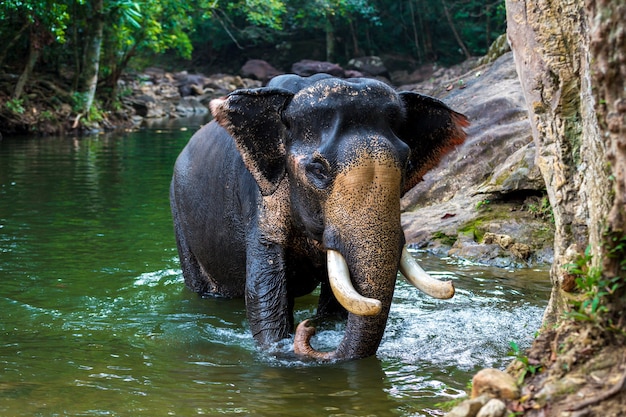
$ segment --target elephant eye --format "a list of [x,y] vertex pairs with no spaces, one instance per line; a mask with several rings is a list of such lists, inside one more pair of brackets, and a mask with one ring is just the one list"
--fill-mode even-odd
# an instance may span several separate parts
[[320,189],[324,189],[327,188],[331,180],[327,166],[323,162],[317,161],[313,161],[307,165],[306,170],[308,178],[312,182],[314,186]]

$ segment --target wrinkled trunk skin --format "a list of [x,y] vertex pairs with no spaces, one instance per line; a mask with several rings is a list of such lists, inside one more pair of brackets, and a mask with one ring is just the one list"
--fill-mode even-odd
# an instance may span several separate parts
[[[374,236],[366,237],[367,241],[355,248],[343,249],[355,289],[365,297],[378,299],[382,305],[381,313],[374,316],[360,316],[350,313],[347,321],[344,338],[333,356],[338,359],[357,359],[374,355],[383,336],[393,296],[401,251],[401,244],[400,237],[397,233],[384,236],[384,246],[378,246],[382,236]],[[367,258],[356,259],[355,255],[364,253],[370,253]],[[372,253],[372,244],[377,250]],[[401,230],[398,220],[397,230]]]
[[[602,140],[594,111],[590,69],[588,23],[584,12],[584,0],[562,2],[519,0],[507,0],[507,34],[513,50],[517,68],[527,104],[537,150],[537,162],[544,178],[555,221],[555,254],[551,272],[553,288],[549,304],[544,316],[544,325],[556,322],[565,310],[567,301],[566,290],[571,290],[574,278],[567,272],[567,265],[573,263],[590,245],[593,256],[601,253],[603,219],[610,206],[611,186],[606,168],[605,145]],[[599,262],[599,256],[594,256],[595,263]]]
[[360,316],[349,313],[343,340],[335,351],[326,353],[322,358],[327,359],[356,359],[371,356],[375,354],[384,333],[393,295],[404,238],[400,221],[400,191],[401,171],[390,158],[386,161],[379,156],[366,155],[354,163],[357,168],[351,168],[336,177],[332,194],[326,204],[326,229],[324,233],[324,244],[330,249],[338,250],[344,257],[347,262],[353,284],[358,293],[365,297],[378,299],[382,304],[382,311],[376,316]]

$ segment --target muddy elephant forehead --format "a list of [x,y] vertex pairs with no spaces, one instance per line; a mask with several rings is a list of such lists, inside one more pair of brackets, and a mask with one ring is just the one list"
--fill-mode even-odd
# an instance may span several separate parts
[[365,103],[382,100],[386,102],[395,101],[399,103],[399,99],[395,91],[385,84],[379,81],[371,79],[350,79],[346,80],[333,78],[328,78],[320,80],[309,86],[299,91],[293,98],[292,103],[299,107],[302,106],[335,106],[340,104],[355,103]]

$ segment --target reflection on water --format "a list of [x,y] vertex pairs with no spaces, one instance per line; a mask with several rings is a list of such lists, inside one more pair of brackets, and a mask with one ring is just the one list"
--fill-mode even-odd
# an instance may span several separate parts
[[[0,416],[62,415],[115,416],[199,415],[302,416],[374,415],[439,416],[437,404],[462,394],[471,374],[482,367],[505,367],[509,340],[527,347],[539,325],[549,292],[548,271],[510,271],[476,266],[416,253],[425,269],[443,278],[454,280],[458,292],[452,300],[433,300],[398,281],[388,326],[377,357],[346,363],[325,365],[298,362],[290,356],[288,343],[274,356],[258,351],[248,329],[242,300],[202,299],[185,289],[179,269],[168,206],[168,186],[174,160],[195,127],[181,124],[127,134],[84,138],[34,138],[6,139],[0,142],[0,358]],[[312,343],[331,349],[342,338],[342,325],[320,331]],[[311,317],[317,304],[314,295],[298,299],[296,320]]]

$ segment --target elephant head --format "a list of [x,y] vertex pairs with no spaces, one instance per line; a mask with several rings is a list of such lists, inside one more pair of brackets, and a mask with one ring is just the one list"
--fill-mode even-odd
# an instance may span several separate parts
[[297,354],[322,359],[355,359],[375,354],[385,329],[398,270],[423,291],[440,298],[449,298],[455,293],[451,283],[434,280],[422,271],[404,248],[405,242],[400,220],[400,197],[412,187],[452,149],[464,141],[467,119],[436,99],[410,92],[398,93],[383,83],[368,79],[342,80],[323,75],[307,79],[289,75],[276,78],[265,88],[236,91],[225,98],[211,101],[211,109],[216,121],[232,135],[246,167],[257,182],[261,194],[259,224],[264,240],[287,246],[293,245],[296,238],[307,239],[310,255],[328,263],[328,281],[337,301],[349,311],[344,338],[335,351],[319,353],[308,342],[314,330],[306,321],[299,325],[295,337],[294,348]]

